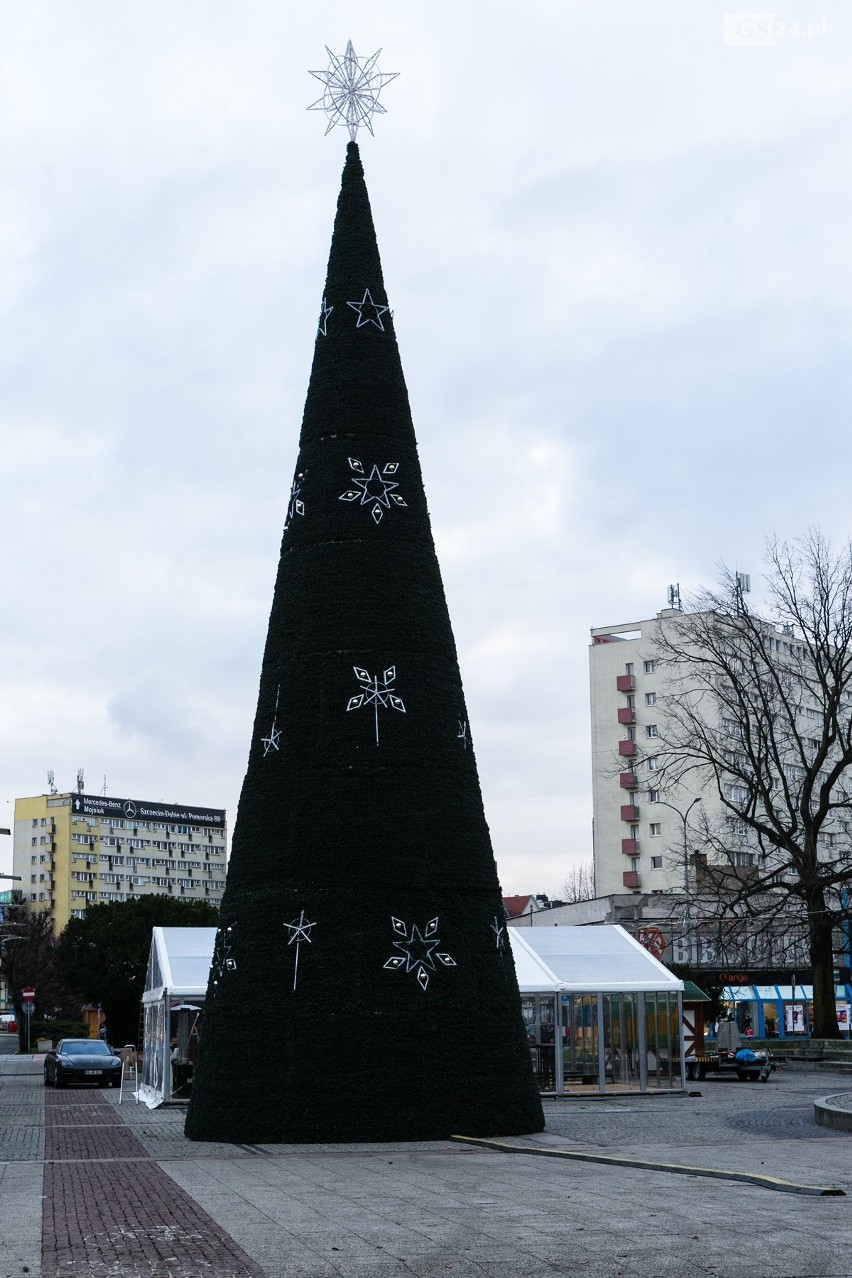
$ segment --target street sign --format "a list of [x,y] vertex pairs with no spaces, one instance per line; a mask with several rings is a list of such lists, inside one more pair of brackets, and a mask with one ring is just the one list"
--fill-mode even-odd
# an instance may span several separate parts
[[26,1001],[34,1001],[36,992],[34,988],[30,987],[24,987],[22,990],[22,998]]
[[31,1016],[35,1009],[35,1003],[30,1000],[25,1000],[23,1004],[23,1009],[26,1015]]

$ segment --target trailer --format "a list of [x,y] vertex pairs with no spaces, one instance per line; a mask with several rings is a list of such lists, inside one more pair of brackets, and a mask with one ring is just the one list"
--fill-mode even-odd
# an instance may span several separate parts
[[776,1063],[769,1052],[764,1050],[754,1051],[747,1050],[734,1055],[707,1052],[686,1056],[685,1061],[687,1079],[702,1081],[711,1073],[734,1075],[741,1081],[760,1082],[766,1083],[776,1067]]

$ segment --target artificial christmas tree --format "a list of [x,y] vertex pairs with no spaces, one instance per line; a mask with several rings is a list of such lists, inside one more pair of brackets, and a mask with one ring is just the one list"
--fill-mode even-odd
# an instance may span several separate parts
[[480,790],[452,633],[431,533],[409,407],[357,144],[347,148],[296,469],[289,498],[248,766],[239,806],[186,1132],[192,1139],[243,1142],[375,1141],[537,1131],[543,1126]]

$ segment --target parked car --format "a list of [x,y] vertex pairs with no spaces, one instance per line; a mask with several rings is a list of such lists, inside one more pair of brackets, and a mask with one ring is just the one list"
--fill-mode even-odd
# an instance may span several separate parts
[[11,1033],[17,1032],[17,1022],[13,1012],[0,1014],[0,1029],[5,1030]]
[[113,1054],[112,1050],[106,1043],[99,1040],[75,1039],[63,1039],[46,1056],[44,1068],[44,1086],[51,1084],[60,1089],[70,1083],[94,1084],[103,1087],[118,1086],[121,1078],[122,1066],[121,1059]]

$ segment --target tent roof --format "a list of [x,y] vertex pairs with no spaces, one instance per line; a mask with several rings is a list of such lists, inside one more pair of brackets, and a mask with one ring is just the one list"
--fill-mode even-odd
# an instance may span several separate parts
[[143,1001],[150,1002],[160,999],[167,988],[170,995],[203,998],[206,993],[217,928],[211,927],[154,927]]
[[543,926],[539,928],[508,928],[521,993],[544,992],[677,992],[683,990],[683,983],[619,925],[596,925],[592,926]]

